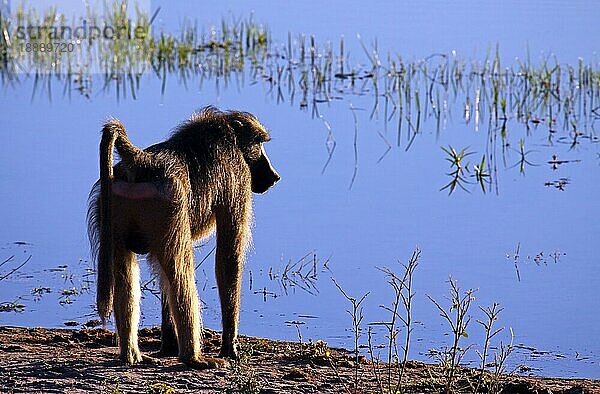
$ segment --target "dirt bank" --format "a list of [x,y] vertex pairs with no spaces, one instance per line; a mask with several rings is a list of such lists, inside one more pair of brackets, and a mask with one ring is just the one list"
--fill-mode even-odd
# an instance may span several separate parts
[[[357,364],[352,354],[344,350],[327,348],[323,342],[299,344],[258,338],[241,338],[242,362],[222,370],[194,371],[187,368],[175,358],[160,358],[155,365],[124,366],[116,359],[117,351],[115,338],[112,332],[101,329],[84,330],[0,327],[0,393],[9,393],[244,393],[377,393],[388,387],[388,375],[392,383],[397,376],[395,369],[384,364],[376,365],[364,359]],[[530,393],[600,393],[600,381],[520,377],[503,377],[499,380],[505,392]],[[444,391],[444,374],[440,367],[417,362],[408,362],[401,382],[405,393],[425,392],[436,393]],[[479,372],[462,368],[454,388],[458,392],[471,392],[479,380]],[[160,333],[158,329],[144,329],[139,332],[142,350],[151,353],[158,350]],[[219,336],[210,330],[205,333],[205,352],[215,355],[219,345]]]

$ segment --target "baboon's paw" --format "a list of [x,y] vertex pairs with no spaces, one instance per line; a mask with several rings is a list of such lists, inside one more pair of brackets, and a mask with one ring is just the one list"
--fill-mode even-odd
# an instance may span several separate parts
[[201,370],[210,369],[225,368],[229,366],[229,362],[225,359],[219,358],[203,357],[202,356],[189,360],[182,360],[186,365],[193,369]]
[[140,363],[143,361],[143,357],[139,351],[126,351],[119,356],[119,359],[123,362],[128,365],[132,365]]
[[237,347],[232,345],[233,346],[222,346],[218,356],[221,358],[228,358],[234,360],[239,360],[239,355],[237,349]]
[[155,365],[159,364],[159,361],[155,358],[150,356],[144,355],[142,355],[142,358],[141,363],[147,365]]

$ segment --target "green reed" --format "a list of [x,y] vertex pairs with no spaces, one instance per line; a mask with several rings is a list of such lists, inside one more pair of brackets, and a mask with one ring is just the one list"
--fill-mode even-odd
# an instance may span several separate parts
[[184,22],[178,36],[152,28],[150,15],[137,9],[135,21],[127,17],[127,3],[113,3],[102,16],[89,9],[86,18],[91,25],[103,23],[142,32],[142,37],[122,37],[106,40],[92,37],[75,43],[78,51],[58,53],[24,50],[26,43],[43,42],[44,38],[19,38],[13,29],[17,26],[41,26],[43,30],[58,26],[70,26],[79,21],[69,21],[54,8],[49,8],[42,13],[20,6],[11,18],[4,14],[0,17],[1,73],[4,83],[19,79],[19,66],[29,75],[43,75],[63,81],[72,80],[78,74],[91,73],[96,65],[108,84],[123,90],[128,82],[131,93],[140,90],[138,79],[145,72],[155,73],[160,79],[175,73],[185,80],[195,75],[203,79],[228,79],[247,70],[253,79],[278,88],[287,88],[287,95],[292,96],[298,88],[302,93],[301,106],[314,106],[334,100],[337,95],[370,93],[377,109],[381,100],[385,101],[385,118],[399,120],[398,133],[407,125],[410,139],[420,131],[422,121],[434,117],[438,131],[449,114],[449,104],[456,104],[462,111],[462,119],[480,129],[487,115],[495,127],[507,119],[521,123],[528,129],[544,123],[550,132],[581,128],[581,120],[599,117],[600,68],[581,59],[574,65],[560,63],[555,57],[543,58],[539,65],[527,60],[517,60],[515,65],[501,66],[498,47],[494,57],[487,57],[483,62],[462,60],[455,52],[448,54],[435,54],[420,60],[408,61],[398,55],[381,56],[376,43],[370,48],[358,37],[367,61],[366,65],[351,62],[344,50],[344,37],[337,46],[329,42],[320,45],[314,37],[288,35],[287,45],[281,46],[273,40],[267,28],[250,18],[238,21],[223,19],[219,27],[213,26],[201,32],[196,23]]
[[[156,16],[137,10],[134,18],[128,17],[127,2],[106,5],[103,15],[89,8],[85,17],[91,23],[105,23],[143,33],[138,37],[120,36],[110,40],[89,37],[85,40],[73,41],[75,51],[58,53],[25,50],[27,44],[41,44],[44,39],[19,38],[15,31],[16,26],[73,26],[82,20],[68,20],[53,7],[42,12],[20,6],[12,16],[0,14],[0,75],[4,86],[12,86],[31,78],[34,83],[34,93],[45,91],[51,98],[52,84],[56,81],[63,85],[63,95],[77,92],[90,98],[93,81],[102,78],[101,89],[114,92],[117,98],[136,97],[144,85],[140,82],[145,73],[161,80],[161,93],[165,93],[170,76],[175,76],[180,83],[214,81],[220,86],[260,83],[267,87],[268,94],[279,103],[287,101],[319,118],[321,105],[360,96],[371,100],[370,119],[381,118],[387,124],[396,124],[396,144],[409,150],[426,125],[434,124],[437,137],[450,119],[460,119],[477,131],[486,130],[489,143],[478,170],[485,164],[494,170],[497,166],[496,158],[503,156],[512,144],[540,129],[545,132],[549,142],[565,142],[574,147],[583,142],[597,142],[599,138],[594,131],[594,122],[600,119],[600,66],[580,59],[575,65],[562,63],[553,55],[534,62],[527,56],[510,64],[501,61],[498,48],[482,61],[461,58],[456,52],[434,54],[422,59],[410,60],[396,54],[380,52],[376,41],[368,46],[358,35],[357,39],[363,51],[362,59],[350,59],[346,39],[342,36],[338,43],[319,42],[315,36],[288,34],[286,42],[276,41],[266,26],[256,22],[252,17],[244,19],[223,19],[219,26],[199,27],[195,21],[184,21],[177,36],[151,25]],[[491,176],[484,171],[475,176],[482,189]],[[498,147],[502,147],[502,155],[494,154]]]

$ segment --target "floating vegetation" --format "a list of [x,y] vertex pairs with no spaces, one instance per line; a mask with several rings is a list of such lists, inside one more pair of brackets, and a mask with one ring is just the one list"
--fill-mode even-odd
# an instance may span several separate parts
[[13,301],[15,302],[0,302],[0,312],[23,312],[25,309],[25,305],[24,305],[17,301]]
[[486,192],[486,184],[491,183],[491,177],[490,173],[486,171],[485,164],[486,155],[483,155],[481,161],[479,165],[474,165],[475,177],[481,188],[484,193]]
[[[453,192],[457,186],[468,192],[465,186],[469,181],[466,177],[469,172],[468,163],[464,163],[464,159],[468,156],[473,154],[473,152],[467,152],[468,148],[465,148],[457,152],[453,147],[450,146],[447,148],[442,147],[442,149],[447,155],[446,160],[451,164],[451,172],[446,174],[451,178],[450,182],[440,189],[441,190],[449,189],[449,195]],[[483,179],[483,170],[478,168],[478,172],[482,174],[479,176]],[[485,161],[483,158],[482,162],[482,169]],[[482,187],[485,191],[483,184]]]
[[44,294],[50,294],[52,291],[50,287],[36,287],[31,290],[31,295],[33,295],[34,299],[34,301],[38,301],[42,299]]
[[290,259],[280,274],[274,272],[270,268],[269,275],[270,280],[278,280],[285,294],[288,294],[288,289],[297,287],[312,295],[316,295],[319,291],[316,285],[318,278],[318,265],[325,266],[329,263],[328,262],[320,263],[315,252],[309,252],[300,259],[294,262],[294,261]]
[[[102,15],[88,8],[87,15],[71,20],[53,8],[41,12],[21,6],[11,15],[0,14],[0,76],[4,86],[15,86],[23,81],[33,81],[33,95],[44,91],[51,99],[54,83],[62,84],[63,95],[70,97],[74,91],[89,99],[98,82],[102,91],[115,93],[117,99],[136,98],[143,86],[142,78],[159,78],[163,95],[172,76],[186,87],[192,80],[201,86],[206,81],[214,81],[217,87],[261,83],[267,88],[267,95],[278,103],[287,102],[320,118],[320,105],[364,96],[371,100],[370,119],[380,119],[396,128],[395,145],[408,150],[424,131],[425,124],[439,135],[450,119],[461,119],[477,132],[485,128],[486,146],[484,156],[471,174],[484,192],[493,185],[497,192],[497,157],[501,157],[506,168],[506,154],[517,142],[521,160],[516,163],[522,174],[529,162],[522,140],[543,128],[548,144],[561,143],[573,148],[585,141],[592,143],[600,142],[594,126],[600,118],[600,65],[579,59],[576,64],[562,63],[552,54],[535,61],[517,58],[511,65],[501,61],[498,48],[482,60],[463,59],[456,51],[446,54],[434,54],[423,59],[409,60],[398,54],[380,52],[376,44],[369,47],[358,37],[365,56],[361,60],[348,57],[345,41],[319,43],[315,36],[288,34],[287,40],[276,41],[267,27],[249,18],[238,20],[222,19],[220,26],[199,27],[195,21],[183,21],[177,36],[152,25],[161,8],[152,14],[136,9],[135,18],[129,17],[127,2],[108,5]],[[324,121],[328,132],[327,142],[328,158],[323,170],[327,167],[336,144],[329,123]],[[461,186],[461,171],[456,167],[455,180],[446,186],[450,192]],[[77,26],[88,26],[88,33],[83,39],[76,36]],[[351,185],[356,177],[358,158],[356,148]],[[354,135],[356,141],[357,128],[356,109],[350,105],[355,126]],[[382,159],[391,147],[384,135],[378,132],[387,147]],[[109,27],[114,34],[107,38],[103,30]]]
[[[276,298],[281,295],[287,295],[295,292],[297,288],[311,295],[317,295],[319,292],[317,285],[319,271],[328,270],[329,259],[322,261],[313,250],[307,253],[298,260],[289,259],[287,263],[280,269],[275,269],[271,266],[266,274],[268,281],[277,283],[280,291],[271,291],[265,286],[253,291],[255,278],[251,270],[249,273],[250,289],[255,294],[263,296],[264,302],[269,297]],[[263,275],[262,271],[258,273]]]
[[525,256],[521,256],[520,251],[520,241],[515,250],[512,254],[508,253],[506,254],[506,258],[513,261],[516,273],[517,279],[520,283],[521,277],[519,269],[519,264],[529,263],[533,262],[538,266],[542,265],[547,266],[549,262],[555,264],[560,262],[562,257],[567,255],[563,252],[557,249],[549,251],[550,252],[541,251],[534,254],[528,254]]
[[582,161],[577,159],[575,160],[563,160],[559,159],[557,155],[552,155],[552,159],[550,161],[546,162],[551,165],[552,170],[557,170],[560,165],[571,163],[579,163]]
[[62,305],[66,305],[71,304],[74,302],[74,298],[80,295],[80,291],[76,288],[71,288],[69,289],[65,289],[61,290],[59,300],[59,304]]
[[569,178],[562,177],[560,179],[552,181],[546,181],[544,185],[548,187],[553,187],[561,191],[565,191],[566,186],[571,183]]

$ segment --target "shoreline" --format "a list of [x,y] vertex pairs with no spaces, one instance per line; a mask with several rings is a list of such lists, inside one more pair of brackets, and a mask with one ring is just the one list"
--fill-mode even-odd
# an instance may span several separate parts
[[[354,355],[349,350],[328,348],[322,341],[304,343],[278,341],[262,338],[240,337],[241,361],[225,369],[198,371],[189,369],[174,357],[157,358],[155,363],[132,366],[123,365],[117,358],[116,338],[113,332],[103,329],[55,329],[0,326],[0,392],[9,393],[175,393],[379,393],[396,384],[398,376],[397,365],[369,361],[360,355],[357,363]],[[513,376],[501,375],[495,387],[505,393],[600,393],[600,380]],[[444,391],[444,371],[437,365],[408,361],[405,366],[401,383],[402,393],[438,393]],[[479,370],[461,367],[457,369],[453,392],[472,392],[479,382],[490,382],[491,376],[484,376],[483,381]],[[160,347],[160,328],[144,328],[139,331],[140,347],[145,354],[152,356]],[[214,331],[204,330],[204,353],[215,356],[220,346],[220,335]]]

